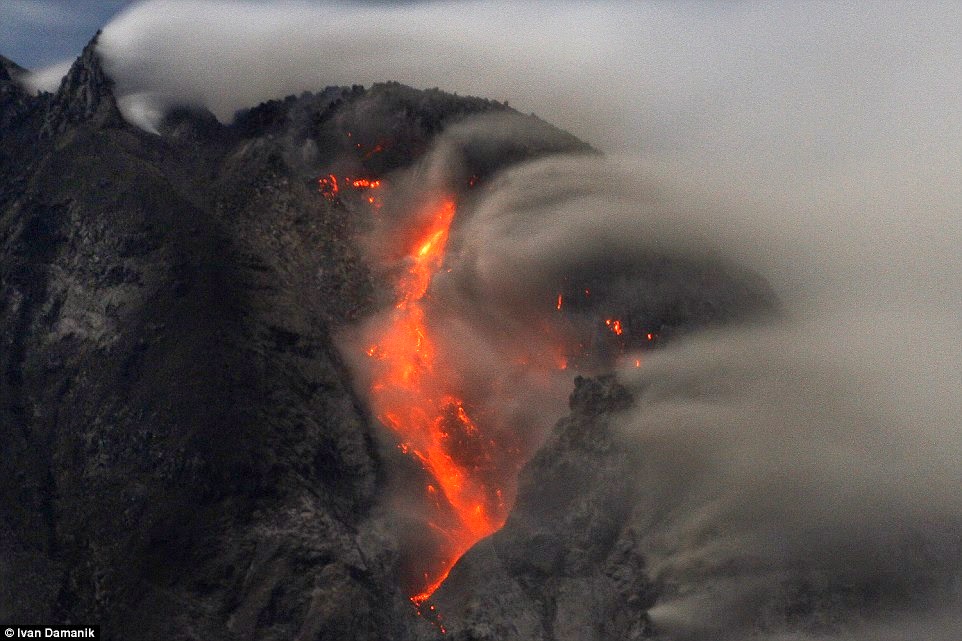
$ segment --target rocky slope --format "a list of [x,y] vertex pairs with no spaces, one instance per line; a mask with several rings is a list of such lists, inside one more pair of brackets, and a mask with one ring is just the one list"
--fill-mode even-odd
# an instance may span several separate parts
[[628,390],[610,377],[591,379],[578,377],[570,401],[571,414],[558,423],[548,441],[521,474],[516,505],[503,529],[478,544],[461,560],[431,600],[447,633],[446,638],[458,641],[577,641],[626,640],[648,638],[652,632],[646,612],[655,602],[657,590],[646,574],[645,561],[630,519],[635,489],[632,471],[637,465],[638,453],[620,443],[610,421],[634,402]]
[[[227,139],[200,154],[178,140],[147,135],[124,124],[93,46],[89,46],[53,96],[37,98],[28,119],[43,124],[6,134],[23,141],[5,168],[2,219],[2,325],[3,514],[0,616],[4,620],[101,621],[111,638],[292,638],[317,632],[304,627],[309,618],[342,633],[357,626],[342,617],[307,617],[310,611],[333,606],[332,593],[362,603],[403,603],[400,596],[369,578],[377,563],[389,563],[390,549],[361,546],[359,523],[365,518],[378,482],[378,464],[364,420],[330,342],[327,322],[364,305],[364,290],[320,263],[351,261],[350,249],[332,239],[344,216],[315,198],[262,148],[229,157]],[[353,292],[336,306],[302,292],[322,277],[324,289]],[[390,608],[367,619],[378,631],[394,627]],[[230,157],[238,171],[225,177],[222,168]],[[305,251],[309,244],[327,248],[323,254]]]

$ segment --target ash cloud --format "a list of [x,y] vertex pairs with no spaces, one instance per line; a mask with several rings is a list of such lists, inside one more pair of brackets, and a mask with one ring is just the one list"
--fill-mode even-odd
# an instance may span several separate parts
[[[781,638],[790,631],[805,631],[817,638],[877,638],[857,627],[917,616],[920,610],[952,611],[958,585],[962,544],[962,476],[955,461],[962,452],[958,394],[951,391],[960,376],[958,342],[929,318],[916,317],[927,330],[929,347],[898,341],[899,320],[848,315],[797,321],[751,331],[714,332],[674,346],[650,358],[642,370],[622,373],[639,395],[638,407],[621,425],[629,441],[645,453],[637,484],[643,500],[635,507],[635,525],[644,535],[653,577],[663,585],[664,598],[650,613],[656,625],[673,631],[681,638],[743,638],[755,629],[759,638]],[[844,335],[824,331],[825,320],[845,329]]]
[[[555,315],[552,295],[567,277],[610,281],[660,260],[699,266],[725,279],[693,286],[690,272],[680,272],[649,293],[645,276],[628,282],[638,300],[604,301],[585,313],[596,324],[605,305],[677,301],[690,294],[693,301],[744,286],[750,293],[740,303],[755,306],[740,322],[676,337],[666,349],[639,353],[643,368],[623,367],[622,378],[637,391],[638,410],[623,421],[624,445],[641,451],[635,524],[663,597],[650,614],[657,628],[679,639],[803,638],[874,639],[883,628],[893,638],[916,632],[950,637],[957,621],[952,615],[962,564],[962,488],[959,384],[962,380],[961,305],[957,294],[946,296],[958,274],[947,250],[954,226],[951,194],[926,194],[924,210],[899,207],[910,196],[896,188],[859,193],[852,188],[831,212],[809,212],[827,223],[813,234],[777,223],[778,209],[700,182],[673,167],[617,157],[583,155],[537,160],[500,173],[465,206],[453,238],[449,270],[436,276],[429,311],[437,335],[469,388],[488,401],[484,415],[497,416],[501,430],[525,426],[536,444],[560,406],[571,374],[517,355],[548,354],[560,335],[543,331]],[[473,135],[495,137],[504,125],[488,120],[451,132],[429,174],[442,181]],[[893,230],[861,228],[860,203],[871,200],[892,218]],[[901,231],[937,225],[949,236],[927,244]],[[783,305],[758,304],[770,293],[752,277],[762,273]]]
[[[644,367],[621,374],[638,392],[638,409],[623,424],[626,445],[647,453],[638,484],[649,498],[636,509],[654,574],[669,590],[650,616],[671,638],[954,638],[960,572],[962,416],[962,301],[958,249],[962,236],[962,93],[954,69],[962,51],[959,6],[951,4],[887,5],[867,13],[853,6],[660,3],[627,8],[613,4],[436,3],[392,8],[300,3],[146,2],[108,25],[101,44],[122,91],[143,114],[180,102],[208,106],[222,119],[259,100],[327,85],[389,79],[508,100],[598,144],[609,156],[544,159],[500,173],[462,209],[451,241],[450,272],[435,278],[432,321],[467,381],[491,392],[486,401],[502,415],[503,430],[525,422],[544,426],[561,405],[571,374],[517,366],[518,351],[549,352],[552,341],[539,327],[563,278],[586,273],[600,283],[660,257],[731,274],[762,276],[783,307],[745,324],[681,336],[663,350],[643,353]],[[786,623],[777,608],[805,585],[821,585],[828,600],[811,610],[831,626]],[[460,162],[449,148],[435,156],[439,186]],[[692,279],[680,276],[651,297],[677,295]],[[442,143],[461,151],[472,133],[461,131]],[[489,123],[476,131],[500,131]]]

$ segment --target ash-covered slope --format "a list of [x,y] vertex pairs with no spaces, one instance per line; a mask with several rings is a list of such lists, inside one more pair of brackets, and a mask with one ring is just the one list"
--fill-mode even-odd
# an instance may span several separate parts
[[[357,217],[343,203],[319,197],[315,177],[340,163],[374,174],[413,164],[445,126],[472,114],[509,110],[499,103],[389,85],[336,89],[260,105],[226,127],[204,112],[182,108],[167,116],[156,136],[125,123],[93,42],[86,48],[54,95],[30,96],[18,85],[6,61],[0,68],[0,504],[0,622],[100,622],[109,639],[405,639],[420,622],[396,585],[397,545],[374,508],[386,478],[369,422],[332,343],[332,329],[368,310],[374,288],[353,240]],[[541,150],[521,149],[518,156],[551,149],[585,150],[585,144],[559,134]]]
[[646,571],[645,558],[630,519],[637,492],[634,471],[639,463],[639,453],[623,445],[612,426],[612,418],[633,404],[632,394],[612,377],[578,378],[570,400],[571,414],[559,422],[546,443],[521,474],[516,505],[503,529],[478,544],[461,560],[431,600],[450,639],[460,641],[596,641],[642,639],[652,635],[646,611],[655,603],[657,592]]

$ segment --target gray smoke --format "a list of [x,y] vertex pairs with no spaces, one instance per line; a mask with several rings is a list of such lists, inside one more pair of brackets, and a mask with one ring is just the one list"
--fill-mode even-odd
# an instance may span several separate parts
[[[783,309],[744,323],[680,337],[663,350],[644,352],[644,366],[621,371],[639,400],[622,424],[626,446],[645,452],[636,517],[665,596],[651,613],[656,624],[675,638],[957,639],[962,525],[962,309],[960,245],[962,238],[962,88],[956,69],[962,54],[962,11],[957,4],[900,4],[861,9],[853,5],[688,3],[434,3],[395,7],[344,4],[156,1],[136,6],[108,26],[101,41],[130,117],[147,127],[168,104],[205,104],[221,118],[260,100],[323,86],[389,79],[502,99],[539,114],[598,145],[609,156],[544,159],[501,173],[463,206],[451,242],[450,270],[435,279],[430,319],[467,381],[484,391],[504,430],[528,422],[538,431],[561,410],[572,373],[526,367],[516,357],[550,352],[552,341],[541,329],[561,280],[585,269],[598,282],[638,269],[656,257],[733,274],[759,274],[771,285]],[[434,157],[429,189],[445,185],[473,134],[502,130],[488,122],[451,134]],[[779,604],[808,598],[805,621],[785,620]],[[689,285],[681,276],[655,292],[672,297]]]
[[962,556],[962,473],[957,463],[962,452],[958,394],[960,350],[944,317],[913,316],[926,340],[900,340],[903,318],[822,316],[752,331],[710,333],[652,356],[642,370],[623,372],[640,396],[637,410],[622,423],[629,442],[641,448],[647,463],[637,479],[643,500],[636,508],[638,532],[644,532],[653,574],[668,594],[651,613],[655,623],[690,638],[740,638],[761,626],[773,638],[786,627],[785,614],[797,601],[806,604],[804,624],[833,639],[820,627],[835,626],[857,638],[876,638],[871,634],[855,634],[849,626],[868,620],[911,617],[918,608],[950,609],[957,599]]
[[[538,160],[499,174],[461,213],[448,270],[434,280],[430,317],[446,353],[453,355],[460,375],[488,402],[483,413],[505,429],[521,425],[539,435],[558,411],[571,374],[539,366],[530,355],[549,352],[556,337],[542,331],[553,315],[553,294],[564,275],[598,269],[606,279],[656,256],[719,268],[732,265],[765,275],[785,303],[781,313],[680,338],[665,349],[640,353],[643,368],[623,367],[621,376],[635,391],[638,408],[622,420],[625,446],[641,451],[635,525],[664,596],[650,615],[657,627],[679,639],[912,638],[918,634],[950,639],[958,628],[957,603],[962,570],[962,396],[962,300],[952,285],[960,275],[952,259],[959,228],[952,194],[911,194],[927,207],[912,209],[898,186],[865,194],[852,191],[829,212],[807,210],[808,225],[776,224],[786,210],[686,180],[682,170],[615,157],[575,156]],[[452,147],[468,145],[457,129],[443,145],[444,168],[458,166]],[[465,128],[476,136],[496,137],[506,126],[490,121]],[[860,227],[866,215],[854,204],[865,199],[877,207],[872,233]],[[689,283],[669,281],[661,296],[679,298]],[[917,234],[926,228],[940,231],[923,240]]]

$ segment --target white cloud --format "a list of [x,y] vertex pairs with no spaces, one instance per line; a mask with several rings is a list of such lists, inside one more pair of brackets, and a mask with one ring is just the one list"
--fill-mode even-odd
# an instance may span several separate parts
[[29,72],[24,79],[24,83],[29,90],[35,93],[43,91],[50,92],[54,92],[58,89],[61,82],[73,63],[73,60],[66,60],[59,63],[37,70]]

